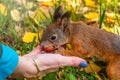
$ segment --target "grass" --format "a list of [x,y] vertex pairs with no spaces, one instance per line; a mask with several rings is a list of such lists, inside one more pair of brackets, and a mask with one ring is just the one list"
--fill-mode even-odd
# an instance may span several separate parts
[[[11,0],[1,0],[0,3],[4,4],[7,10],[7,14],[6,16],[0,12],[0,43],[3,43],[10,46],[16,50],[19,51],[19,55],[23,55],[27,53],[33,49],[38,43],[35,42],[36,37],[34,37],[33,41],[30,43],[26,43],[22,41],[22,36],[24,35],[25,31],[36,32],[36,33],[40,31],[39,30],[46,28],[51,22],[53,17],[53,13],[52,11],[48,11],[48,14],[41,9],[38,4],[38,2],[33,1],[29,1],[34,4],[32,7],[33,8],[28,8],[25,6],[29,4],[24,5],[23,3],[21,4],[17,2],[14,2]],[[79,21],[81,20],[87,23],[87,21],[88,19],[83,15],[89,12],[96,12],[101,15],[100,16],[98,21],[95,21],[95,23],[99,22],[97,27],[103,29],[103,23],[107,28],[111,28],[107,26],[110,26],[117,23],[119,26],[120,24],[120,19],[118,15],[118,6],[120,2],[117,0],[113,0],[113,2],[109,2],[107,3],[102,0],[94,0],[96,7],[88,6],[87,6],[85,1],[84,0],[80,6],[80,4],[74,7],[72,4],[68,6],[68,2],[67,4],[64,0],[59,0],[58,2],[54,1],[53,0],[53,5],[55,6],[50,6],[53,11],[57,8],[56,7],[62,4],[63,5],[65,10],[70,10],[72,14],[71,19],[73,21]],[[104,72],[98,72],[98,73],[93,71],[92,73],[87,73],[84,68],[82,71],[78,68],[72,67],[63,67],[58,70],[58,71],[51,73],[47,74],[46,76],[41,79],[43,80],[101,80],[97,77],[99,73],[101,75],[99,75],[102,79],[103,80],[107,80],[107,78]],[[12,16],[11,15],[11,11],[15,9],[18,10],[22,19],[23,20],[17,21],[12,18],[14,17]],[[115,14],[115,18],[116,22],[109,24],[109,22],[107,20],[106,12],[112,12]],[[37,9],[37,13],[33,16],[31,18],[31,15],[27,13],[32,10],[33,14]],[[33,80],[41,80],[38,78],[37,78]],[[119,33],[120,33],[118,29],[115,30]],[[74,4],[77,4],[77,0],[76,1]],[[101,65],[100,67],[102,68]],[[19,80],[21,79],[16,79]],[[29,3],[28,1],[27,3]],[[14,3],[14,5],[12,4]],[[114,7],[113,5],[114,3]],[[114,27],[113,25],[112,27]],[[86,9],[88,10],[85,10]],[[92,24],[92,21],[91,22]]]
[[104,19],[106,10],[106,4],[103,5],[102,2],[102,0],[100,0],[100,21],[99,19],[100,23],[99,27],[101,30],[102,26],[102,23]]

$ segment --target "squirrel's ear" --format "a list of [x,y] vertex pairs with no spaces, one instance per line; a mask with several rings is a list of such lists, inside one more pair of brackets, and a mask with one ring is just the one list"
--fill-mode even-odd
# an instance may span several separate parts
[[70,16],[71,12],[67,11],[69,12],[67,12],[62,15],[61,22],[62,28],[64,32],[66,28],[69,24],[70,22]]
[[59,6],[55,11],[53,18],[53,22],[57,21],[58,20],[62,17],[63,11],[63,10],[62,6]]

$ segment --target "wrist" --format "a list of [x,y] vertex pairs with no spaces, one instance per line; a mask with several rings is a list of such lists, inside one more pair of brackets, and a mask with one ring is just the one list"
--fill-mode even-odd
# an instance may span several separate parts
[[[39,72],[37,68],[35,63],[31,57],[27,57],[21,56],[23,57],[19,56],[19,61],[17,67],[14,72],[11,76],[13,78],[23,78],[24,77],[29,78],[36,77],[40,75],[42,75],[37,72]],[[38,65],[38,67],[39,67],[39,66]]]

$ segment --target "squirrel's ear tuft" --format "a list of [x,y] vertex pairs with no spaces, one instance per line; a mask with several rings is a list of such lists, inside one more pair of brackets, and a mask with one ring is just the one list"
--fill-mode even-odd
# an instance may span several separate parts
[[70,16],[71,12],[67,11],[69,12],[67,12],[62,15],[61,22],[62,28],[64,32],[66,28],[68,25],[69,27],[70,20]]
[[53,21],[56,21],[61,18],[63,13],[63,9],[62,6],[59,6],[55,11],[53,18]]
[[66,18],[69,19],[71,15],[71,13],[72,12],[68,11],[66,12],[62,15],[62,19]]

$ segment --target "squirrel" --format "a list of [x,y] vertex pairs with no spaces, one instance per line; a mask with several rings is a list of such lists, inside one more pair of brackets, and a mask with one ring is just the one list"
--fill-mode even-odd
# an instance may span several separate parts
[[[119,80],[120,78],[120,36],[117,35],[113,33],[102,30],[98,28],[92,27],[81,21],[77,22],[70,22],[70,13],[69,11],[63,12],[63,9],[60,5],[55,11],[53,16],[53,20],[51,24],[44,30],[40,43],[40,44],[44,49],[49,48],[54,48],[54,51],[57,51],[64,54],[64,55],[73,56],[81,57],[83,58],[89,56],[97,56],[102,59],[103,59],[107,62],[107,66],[106,69],[107,75],[110,80],[115,80],[113,79]],[[70,44],[72,48],[71,50],[66,51],[64,45],[67,45],[65,44]]]

